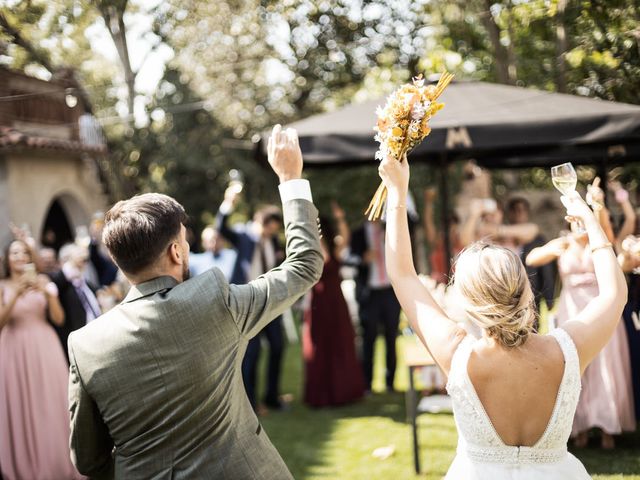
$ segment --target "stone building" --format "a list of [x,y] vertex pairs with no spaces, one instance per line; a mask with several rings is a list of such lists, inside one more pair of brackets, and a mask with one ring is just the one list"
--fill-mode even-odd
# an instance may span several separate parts
[[90,113],[81,91],[68,80],[45,81],[0,67],[0,245],[3,250],[11,238],[9,223],[27,227],[41,244],[58,247],[74,238],[78,227],[88,226],[95,211],[104,211],[107,204],[104,185],[100,179],[97,160],[106,153],[106,146],[98,123]]

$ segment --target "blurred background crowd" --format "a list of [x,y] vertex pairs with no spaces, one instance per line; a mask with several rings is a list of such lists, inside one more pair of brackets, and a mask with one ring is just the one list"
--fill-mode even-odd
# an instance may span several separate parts
[[[548,166],[575,159],[577,180],[615,248],[629,283],[629,301],[614,339],[584,374],[581,398],[572,433],[574,446],[616,449],[617,458],[596,456],[601,473],[639,474],[636,449],[626,456],[640,412],[640,233],[639,106],[640,82],[640,3],[636,1],[508,0],[422,0],[234,2],[131,0],[0,0],[0,232],[2,275],[0,290],[0,468],[3,478],[36,478],[50,467],[75,477],[67,458],[66,337],[125,299],[129,286],[100,242],[105,212],[114,201],[154,190],[175,197],[190,213],[191,276],[218,267],[232,283],[246,283],[284,260],[282,224],[275,181],[260,162],[262,131],[276,123],[288,124],[313,116],[310,124],[329,137],[301,135],[303,151],[344,153],[325,165],[310,155],[307,172],[321,216],[325,268],[322,278],[309,294],[250,343],[242,368],[248,396],[295,477],[316,478],[307,465],[339,464],[337,449],[361,459],[363,447],[399,432],[408,439],[397,393],[408,388],[402,353],[413,338],[391,288],[384,266],[384,222],[365,222],[362,213],[378,181],[372,150],[361,164],[348,155],[367,142],[373,145],[374,108],[360,106],[376,101],[413,76],[448,71],[457,74],[424,147],[442,149],[412,164],[412,197],[407,200],[416,264],[423,280],[452,317],[465,321],[453,291],[447,287],[458,253],[474,240],[487,239],[514,250],[526,265],[539,309],[538,330],[547,332],[578,313],[597,289],[587,241],[578,227],[566,224]],[[418,383],[424,395],[446,395],[445,379],[435,368],[424,368]],[[372,425],[341,423],[344,404],[349,416],[393,417],[402,429],[388,424],[371,434]],[[304,420],[319,453],[314,456],[292,441],[290,430]],[[392,475],[376,462],[366,474],[355,468],[342,476],[333,469],[322,478],[387,478]],[[318,432],[329,423],[349,439],[336,443],[328,433],[321,450]],[[566,126],[572,135],[547,152],[547,141]],[[513,164],[530,150],[545,161]],[[325,112],[347,112],[346,119],[335,126]],[[489,126],[494,126],[491,149],[482,150]],[[518,149],[511,157],[498,149],[508,143]],[[534,123],[550,114],[557,115],[549,125]]]
[[[375,340],[382,335],[384,348],[384,387],[393,393],[397,364],[397,337],[409,332],[385,270],[384,248],[385,220],[350,226],[344,211],[336,201],[320,219],[325,266],[320,283],[290,312],[275,321],[249,343],[242,368],[247,394],[258,414],[291,408],[292,392],[282,392],[283,352],[289,342],[301,342],[304,371],[301,401],[313,408],[339,406],[359,401],[372,394]],[[0,282],[3,315],[0,321],[0,368],[5,378],[0,414],[4,414],[0,435],[13,444],[19,436],[43,439],[41,432],[54,437],[68,428],[54,409],[29,408],[52,391],[66,389],[66,341],[68,334],[92,321],[125,298],[129,286],[100,241],[104,214],[96,211],[89,226],[78,226],[74,240],[56,248],[56,238],[48,233],[37,243],[26,226],[11,225],[13,239],[2,255],[3,278]],[[575,317],[598,291],[586,235],[578,226],[562,222],[562,211],[553,205],[554,197],[538,199],[538,206],[557,226],[556,230],[541,229],[526,193],[498,199],[490,196],[490,176],[470,162],[450,227],[449,237],[454,256],[471,243],[482,238],[513,250],[525,262],[540,313],[538,329],[546,332]],[[640,294],[639,287],[640,243],[635,198],[615,179],[604,186],[597,176],[587,188],[587,198],[619,255],[619,262],[629,278],[629,302],[614,338],[583,375],[583,387],[572,435],[577,447],[587,446],[589,432],[596,428],[601,448],[615,449],[615,435],[635,430],[640,402]],[[278,206],[264,204],[249,218],[238,213],[245,186],[235,171],[213,222],[196,235],[190,227],[190,275],[198,275],[211,268],[219,268],[231,283],[247,283],[284,260],[282,215]],[[456,307],[456,292],[447,286],[450,276],[441,228],[435,227],[433,205],[438,191],[431,187],[423,191],[424,207],[420,216],[411,197],[407,198],[416,254],[425,258],[423,279],[447,311],[463,323],[466,315]],[[446,394],[444,375],[430,369],[423,379],[424,392]],[[259,356],[265,349],[265,380],[257,382]]]

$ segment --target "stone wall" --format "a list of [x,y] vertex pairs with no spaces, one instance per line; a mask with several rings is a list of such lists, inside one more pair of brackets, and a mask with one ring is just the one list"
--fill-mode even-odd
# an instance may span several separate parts
[[99,210],[104,211],[107,203],[92,160],[76,153],[48,151],[24,150],[5,154],[0,160],[0,206],[0,240],[3,246],[7,244],[11,237],[7,219],[18,225],[27,224],[36,239],[40,239],[46,217],[54,200],[58,200],[63,207],[72,228],[82,225],[88,226],[92,214]]

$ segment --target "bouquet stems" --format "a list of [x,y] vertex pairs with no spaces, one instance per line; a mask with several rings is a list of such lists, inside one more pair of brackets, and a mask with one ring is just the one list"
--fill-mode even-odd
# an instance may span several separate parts
[[[370,203],[365,213],[368,217],[368,221],[374,221],[379,219],[382,215],[387,197],[387,189],[383,182],[381,182]],[[407,161],[406,152],[406,138],[403,145],[402,153],[399,157],[399,162]]]

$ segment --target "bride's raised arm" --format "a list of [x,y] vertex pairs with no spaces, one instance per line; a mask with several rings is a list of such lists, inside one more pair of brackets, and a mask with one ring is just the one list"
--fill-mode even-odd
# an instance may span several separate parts
[[570,196],[562,197],[563,202],[567,208],[567,214],[572,217],[580,219],[584,224],[588,235],[596,277],[599,289],[599,293],[575,318],[564,324],[562,328],[570,334],[576,345],[578,351],[582,372],[593,359],[608,342],[621,318],[622,312],[627,300],[627,287],[624,275],[619,265],[611,243],[592,212],[577,192],[573,192]]
[[379,173],[388,190],[386,217],[387,221],[386,234],[386,262],[387,272],[397,297],[412,327],[443,371],[448,374],[453,353],[466,334],[464,330],[451,320],[435,301],[428,290],[419,279],[414,266],[409,232],[406,206],[409,178],[409,167],[407,161],[401,162],[391,159],[385,159],[380,164]]

